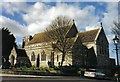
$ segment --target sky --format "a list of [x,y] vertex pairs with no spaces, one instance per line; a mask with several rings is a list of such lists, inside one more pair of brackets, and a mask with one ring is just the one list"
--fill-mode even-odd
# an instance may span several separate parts
[[37,2],[39,0],[35,0],[37,1],[35,2],[24,2],[28,0],[21,0],[21,2],[13,2],[16,0],[12,0],[12,2],[9,1],[11,0],[2,0],[2,2],[0,2],[0,24],[3,26],[0,26],[0,28],[5,27],[6,27],[15,35],[17,44],[22,44],[22,38],[25,36],[29,35],[33,35],[36,33],[44,31],[46,28],[57,16],[62,15],[70,17],[70,18],[75,20],[75,23],[77,27],[80,32],[96,28],[100,27],[100,22],[102,22],[103,26],[105,32],[110,45],[110,56],[111,58],[115,58],[116,57],[115,54],[114,46],[112,40],[114,38],[114,34],[111,33],[111,29],[113,26],[113,22],[118,21],[118,2],[103,2],[105,1],[99,2],[101,1],[95,2],[96,1],[90,2],[72,2],[59,2],[61,1],[55,2],[56,1],[50,2]]

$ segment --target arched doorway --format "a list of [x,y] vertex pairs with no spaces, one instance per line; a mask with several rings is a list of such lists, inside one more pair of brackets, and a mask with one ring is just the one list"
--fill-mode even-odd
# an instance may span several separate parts
[[35,61],[35,54],[36,53],[32,52],[31,59],[31,61]]

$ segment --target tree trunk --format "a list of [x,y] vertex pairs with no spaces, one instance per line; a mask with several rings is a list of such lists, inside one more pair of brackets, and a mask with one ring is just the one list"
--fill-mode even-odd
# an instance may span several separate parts
[[63,53],[62,56],[61,66],[62,66],[65,59],[65,53]]

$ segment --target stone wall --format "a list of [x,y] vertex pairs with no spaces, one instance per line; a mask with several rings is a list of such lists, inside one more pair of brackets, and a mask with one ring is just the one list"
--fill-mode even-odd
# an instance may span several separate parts
[[[28,56],[31,62],[32,66],[35,66],[36,68],[37,62],[37,58],[39,54],[39,67],[48,67],[48,62],[51,62],[51,55],[53,51],[52,47],[50,43],[38,43],[40,44],[35,44],[27,46],[25,46],[25,49]],[[59,66],[59,62],[61,62],[62,58],[62,53],[54,51],[54,64],[55,66]],[[67,65],[72,64],[72,61],[70,57],[68,57],[68,54],[65,58],[65,60],[63,64],[63,65]],[[42,61],[41,58],[42,60],[42,54],[43,50],[46,56],[46,60]],[[35,57],[35,61],[31,61],[32,58],[31,58],[33,54],[34,52]]]

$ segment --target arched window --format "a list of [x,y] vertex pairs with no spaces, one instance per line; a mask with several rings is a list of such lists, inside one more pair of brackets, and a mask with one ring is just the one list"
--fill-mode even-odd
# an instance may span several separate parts
[[53,65],[54,63],[54,53],[55,52],[51,51],[51,55],[50,59],[52,63]]
[[35,56],[34,52],[32,52],[31,59],[31,61],[35,61]]
[[41,53],[41,61],[46,61],[46,55],[44,49]]
[[37,67],[39,67],[40,63],[40,57],[38,53],[36,64]]
[[12,54],[11,59],[11,65],[14,66],[14,62],[15,58]]
[[57,54],[57,63],[59,60],[59,56]]

